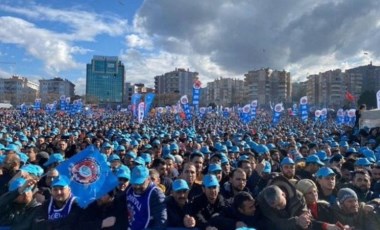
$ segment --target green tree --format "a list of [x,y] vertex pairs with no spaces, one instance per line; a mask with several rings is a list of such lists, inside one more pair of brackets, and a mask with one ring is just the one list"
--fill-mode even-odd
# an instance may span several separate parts
[[358,100],[358,105],[365,104],[367,105],[367,109],[369,109],[376,108],[377,106],[376,93],[373,91],[364,91],[360,96]]

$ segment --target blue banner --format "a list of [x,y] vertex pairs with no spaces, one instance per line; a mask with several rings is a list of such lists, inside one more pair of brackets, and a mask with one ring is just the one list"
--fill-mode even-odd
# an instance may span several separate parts
[[199,108],[200,95],[201,83],[199,80],[196,80],[193,85],[192,98],[192,104],[194,105],[194,109],[196,113],[198,112]]
[[323,123],[327,121],[327,109],[325,108],[324,107],[321,111],[320,121]]
[[300,102],[300,112],[301,120],[305,122],[307,121],[308,117],[308,101],[307,96],[303,96],[305,97],[301,97]]
[[279,123],[281,116],[281,114],[284,109],[282,103],[278,103],[280,104],[276,104],[274,107],[272,121],[273,124],[276,125]]
[[181,104],[187,120],[191,120],[192,118],[192,116],[190,108],[188,101],[187,95],[185,95],[181,97],[180,102]]
[[155,94],[153,93],[147,93],[145,96],[145,112],[146,116],[148,116],[151,108],[151,106],[153,103],[155,96]]
[[60,109],[63,111],[65,111],[66,107],[66,99],[65,95],[62,95],[60,98]]
[[27,112],[27,107],[24,102],[22,105],[21,103],[20,109],[21,107],[21,112],[22,114],[26,114]]
[[70,178],[70,187],[73,194],[75,196],[80,207],[85,208],[92,202],[114,189],[118,184],[118,179],[112,172],[105,159],[95,147],[92,145],[84,150],[58,165],[56,169],[59,171],[59,174]]
[[35,99],[34,109],[35,111],[39,111],[41,108],[41,99]]
[[137,117],[137,106],[140,102],[141,98],[141,94],[135,93],[131,96],[131,98],[132,112],[134,117]]
[[251,106],[252,105],[248,104],[246,105],[242,108],[242,109],[240,113],[240,119],[244,124],[248,124],[251,120],[251,113],[250,115],[251,110]]
[[70,97],[66,97],[65,102],[65,109],[66,111],[70,111],[71,105],[70,107],[71,98]]
[[342,125],[344,122],[344,113],[343,109],[339,109],[337,112],[337,116],[336,121],[338,125]]
[[253,100],[251,103],[251,119],[256,119],[256,115],[257,105],[258,104],[257,100]]

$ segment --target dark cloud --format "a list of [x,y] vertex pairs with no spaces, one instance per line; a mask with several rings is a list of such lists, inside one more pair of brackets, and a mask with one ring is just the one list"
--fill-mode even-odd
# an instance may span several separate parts
[[138,13],[137,19],[150,36],[156,37],[157,45],[170,52],[180,54],[193,53],[210,56],[211,60],[227,70],[237,73],[241,73],[251,69],[266,67],[281,69],[290,64],[300,62],[306,58],[322,56],[335,52],[336,57],[344,58],[348,55],[353,55],[363,49],[378,52],[377,43],[380,33],[377,28],[380,20],[378,0],[352,1],[315,1],[307,0],[303,1],[293,0],[271,1],[250,0],[246,1],[232,1],[209,0],[205,1],[171,0],[146,0]]

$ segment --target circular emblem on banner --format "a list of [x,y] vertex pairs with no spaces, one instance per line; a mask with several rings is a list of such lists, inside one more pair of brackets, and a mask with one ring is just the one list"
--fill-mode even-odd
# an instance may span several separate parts
[[276,105],[274,110],[277,112],[281,112],[282,110],[282,106],[280,105]]
[[256,101],[252,101],[251,106],[253,107],[257,107],[257,101],[255,100]]
[[183,104],[188,104],[188,98],[186,97],[181,97],[180,101],[182,105]]
[[85,158],[85,159],[77,163],[72,166],[70,171],[71,175],[71,178],[75,181],[82,184],[89,184],[94,182],[99,179],[101,171],[100,166],[94,159],[90,158]]
[[249,113],[250,111],[250,107],[248,106],[244,106],[243,109],[244,114],[245,113]]
[[158,113],[163,113],[163,107],[158,107],[157,110]]
[[351,118],[356,116],[355,111],[356,113],[355,109],[351,109],[347,111],[347,114],[350,118],[351,116]]
[[321,111],[320,110],[316,110],[315,112],[315,116],[318,117],[322,116],[321,115]]
[[302,97],[300,101],[300,104],[304,105],[307,104],[307,97]]
[[200,107],[202,108],[199,108],[200,113],[205,113],[206,112],[206,108],[204,107]]
[[339,109],[337,113],[338,116],[344,116],[344,113],[342,109]]
[[321,112],[322,117],[323,116],[327,114],[327,109],[322,109]]
[[201,87],[201,82],[198,80],[196,80],[193,85],[193,88],[196,89],[200,89]]

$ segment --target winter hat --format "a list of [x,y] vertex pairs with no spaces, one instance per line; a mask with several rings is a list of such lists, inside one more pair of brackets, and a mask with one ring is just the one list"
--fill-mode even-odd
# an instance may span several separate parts
[[353,198],[358,199],[357,195],[354,190],[353,190],[349,188],[343,188],[339,190],[337,196],[338,196],[337,198],[340,203],[343,203],[346,199]]
[[309,179],[303,179],[299,181],[296,185],[296,189],[300,191],[302,194],[306,194],[310,189],[311,188],[317,188],[316,184],[311,180]]

